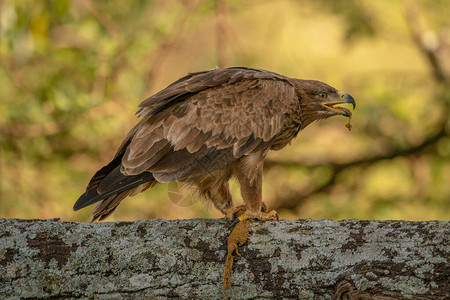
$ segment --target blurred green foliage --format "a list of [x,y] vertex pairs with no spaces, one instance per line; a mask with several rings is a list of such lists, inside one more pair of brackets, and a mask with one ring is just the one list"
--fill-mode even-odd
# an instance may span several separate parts
[[[270,154],[265,173],[264,192],[265,201],[278,210],[283,218],[336,218],[405,219],[415,220],[448,219],[450,215],[450,143],[449,132],[450,9],[447,1],[343,1],[213,1],[203,0],[103,1],[83,0],[29,1],[0,1],[0,218],[61,218],[67,220],[88,221],[88,209],[76,214],[70,209],[95,171],[109,161],[126,133],[136,121],[136,106],[144,99],[188,72],[237,65],[267,69],[292,77],[320,80],[353,94],[358,105],[353,121],[353,131],[349,133],[344,126],[345,120],[337,118],[309,126],[288,148]],[[197,200],[197,196],[172,185],[159,185],[151,190],[124,201],[110,220],[129,220],[160,217],[167,218],[220,217],[218,212]],[[237,183],[231,187],[237,203],[240,197]]]

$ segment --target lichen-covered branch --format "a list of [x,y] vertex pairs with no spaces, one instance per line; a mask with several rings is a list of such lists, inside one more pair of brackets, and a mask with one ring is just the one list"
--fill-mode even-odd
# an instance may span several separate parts
[[[226,220],[202,219],[168,221],[160,219],[134,222],[90,223],[72,223],[53,220],[30,220],[2,219],[0,223],[0,298],[101,298],[128,299],[151,298],[222,299],[223,271],[226,255],[227,238],[231,231]],[[448,259],[450,254],[450,222],[363,221],[357,220],[332,221],[328,220],[287,220],[276,222],[251,222],[249,240],[239,251],[243,257],[236,258],[231,278],[232,290],[227,290],[228,296],[241,299],[290,298],[315,299],[397,299],[401,297],[415,299],[448,299],[450,295],[450,267]]]

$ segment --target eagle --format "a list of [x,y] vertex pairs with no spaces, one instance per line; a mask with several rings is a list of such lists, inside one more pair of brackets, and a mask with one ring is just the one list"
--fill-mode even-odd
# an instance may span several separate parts
[[[355,98],[320,81],[296,79],[265,70],[242,67],[222,68],[188,74],[142,102],[137,113],[140,120],[128,133],[111,161],[95,173],[88,185],[73,207],[75,211],[95,203],[98,203],[92,212],[92,220],[102,220],[111,215],[123,199],[148,189],[159,183],[178,182],[194,187],[202,196],[226,216],[232,218],[240,212],[239,220],[252,219],[273,220],[277,212],[268,210],[262,199],[263,164],[268,151],[282,149],[306,127],[315,121],[339,115],[351,118],[350,110],[336,105],[349,102],[355,109]],[[231,178],[237,179],[244,202],[241,206],[234,206],[228,183]]]

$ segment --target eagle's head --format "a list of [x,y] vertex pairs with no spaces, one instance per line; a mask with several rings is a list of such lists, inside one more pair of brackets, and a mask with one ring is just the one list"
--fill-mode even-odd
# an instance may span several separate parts
[[356,106],[356,103],[353,97],[346,93],[340,91],[322,82],[313,80],[298,80],[294,83],[300,99],[300,103],[302,119],[302,128],[315,121],[337,115],[342,115],[346,117],[351,117],[352,114],[350,110],[346,108],[338,106],[336,105],[347,103],[352,104],[354,110]]

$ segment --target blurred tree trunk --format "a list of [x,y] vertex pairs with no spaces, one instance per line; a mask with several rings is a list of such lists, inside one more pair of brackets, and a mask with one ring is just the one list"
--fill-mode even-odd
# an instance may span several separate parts
[[[112,298],[116,299],[147,298],[195,298],[222,299],[222,275],[226,253],[226,244],[230,229],[227,221],[214,219],[175,220],[169,221],[159,219],[133,222],[90,223],[73,223],[56,221],[4,219],[0,221],[0,298]],[[249,241],[240,250],[242,257],[236,260],[231,278],[233,289],[226,292],[235,298],[254,299],[291,298],[314,299],[398,299],[402,297],[418,299],[446,299],[450,298],[449,267],[450,222],[362,221],[356,220],[333,221],[329,220],[287,220],[278,222],[252,222]]]
[[228,0],[217,0],[216,5],[216,41],[217,61],[217,65],[220,69],[228,66],[229,57],[228,52],[229,43],[228,39],[229,15]]

